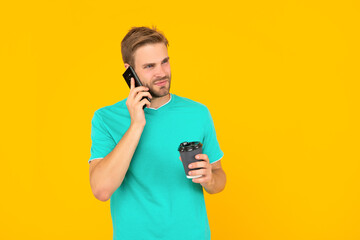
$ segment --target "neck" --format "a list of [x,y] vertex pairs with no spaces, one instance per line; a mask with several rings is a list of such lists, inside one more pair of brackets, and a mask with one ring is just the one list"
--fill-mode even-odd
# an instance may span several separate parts
[[153,108],[157,109],[158,108],[165,104],[165,103],[169,101],[170,97],[170,93],[162,97],[155,98],[151,99],[150,107]]

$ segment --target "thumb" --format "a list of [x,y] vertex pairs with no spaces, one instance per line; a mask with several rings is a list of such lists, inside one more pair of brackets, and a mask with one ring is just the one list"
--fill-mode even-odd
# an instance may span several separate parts
[[130,79],[130,89],[136,88],[135,87],[135,81],[133,77]]

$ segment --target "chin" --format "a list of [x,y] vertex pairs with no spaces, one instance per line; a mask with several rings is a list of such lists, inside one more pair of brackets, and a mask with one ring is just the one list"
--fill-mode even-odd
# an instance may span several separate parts
[[163,97],[169,94],[169,89],[166,91],[160,91],[155,92],[153,91],[149,93],[154,97],[158,98]]

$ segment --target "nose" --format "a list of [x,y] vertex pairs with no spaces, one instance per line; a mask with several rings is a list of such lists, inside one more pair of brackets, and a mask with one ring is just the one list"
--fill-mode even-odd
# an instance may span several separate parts
[[159,65],[156,70],[155,76],[157,77],[155,78],[161,78],[166,76],[166,72],[164,68],[164,66],[160,65]]

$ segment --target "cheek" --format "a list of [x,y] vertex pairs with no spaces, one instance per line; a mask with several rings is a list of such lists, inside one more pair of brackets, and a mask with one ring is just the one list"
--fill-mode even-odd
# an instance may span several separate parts
[[171,70],[170,69],[170,65],[168,63],[167,67],[166,65],[164,69],[168,76],[169,74],[170,76]]
[[150,74],[146,72],[142,72],[142,73],[138,75],[138,76],[144,85],[145,84],[149,84],[150,82],[149,78],[150,80],[151,78],[151,74]]

